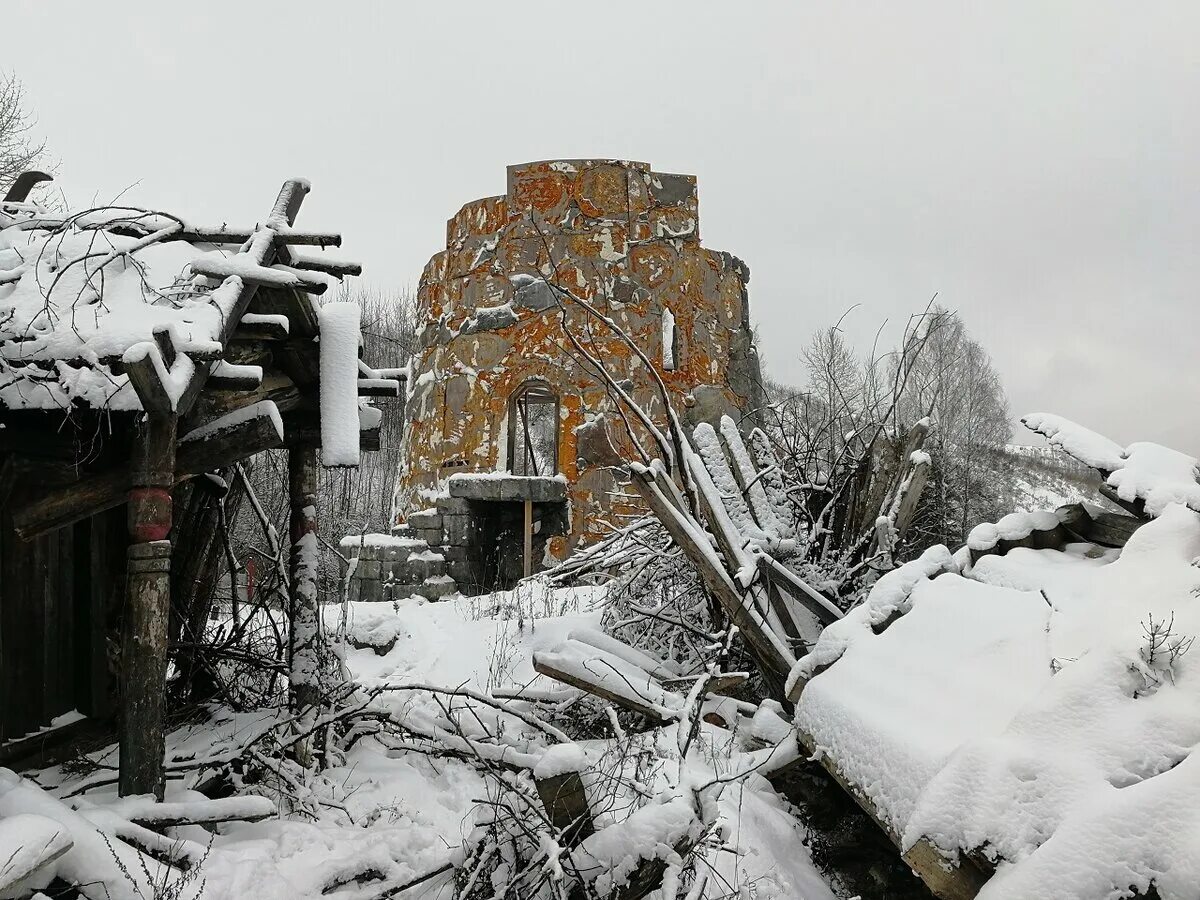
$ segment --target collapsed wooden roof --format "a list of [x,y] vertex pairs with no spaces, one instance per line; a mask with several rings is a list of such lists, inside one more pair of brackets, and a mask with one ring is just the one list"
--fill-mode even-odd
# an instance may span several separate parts
[[[402,373],[396,369],[375,370],[358,360],[357,391],[321,393],[322,367],[330,368],[330,336],[321,355],[322,308],[313,299],[362,267],[295,248],[341,246],[340,234],[295,229],[296,214],[311,186],[303,179],[286,180],[264,221],[244,228],[199,226],[167,212],[113,205],[59,215],[11,194],[0,205],[0,424],[0,450],[10,454],[4,466],[10,485],[23,467],[39,466],[43,483],[13,512],[17,529],[27,537],[119,504],[126,484],[127,439],[120,422],[143,411],[168,413],[179,419],[178,481],[226,465],[262,450],[305,442],[320,444],[322,413],[344,431],[348,416],[356,416],[366,450],[377,447],[379,412],[357,398],[400,395]],[[354,464],[357,460],[342,453],[328,464]],[[349,340],[357,342],[356,319]]]

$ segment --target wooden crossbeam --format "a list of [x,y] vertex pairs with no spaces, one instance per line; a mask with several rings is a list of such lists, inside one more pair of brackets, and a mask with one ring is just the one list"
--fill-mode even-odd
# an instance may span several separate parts
[[400,397],[402,393],[402,387],[400,382],[392,379],[374,378],[359,378],[357,384],[359,397]]
[[261,287],[298,290],[311,294],[322,294],[328,289],[328,283],[323,279],[311,277],[302,272],[289,267],[243,264],[240,255],[223,259],[204,257],[195,260],[189,265],[195,274],[222,279],[234,276],[241,278],[243,282]]
[[261,366],[236,365],[222,361],[216,361],[209,376],[208,385],[211,389],[229,391],[256,391],[262,386],[263,378],[263,370]]
[[[279,246],[280,232],[265,227],[246,237],[243,253],[255,264],[262,266],[269,265],[275,261]],[[290,179],[283,184],[273,207],[273,215],[281,216],[288,226],[292,224],[302,201],[309,189],[308,183],[298,179]],[[227,346],[234,331],[247,310],[258,289],[258,285],[243,279],[240,288],[222,325],[219,343],[223,346]],[[186,416],[200,394],[209,376],[209,366],[198,366],[195,373],[177,404],[177,415]]]

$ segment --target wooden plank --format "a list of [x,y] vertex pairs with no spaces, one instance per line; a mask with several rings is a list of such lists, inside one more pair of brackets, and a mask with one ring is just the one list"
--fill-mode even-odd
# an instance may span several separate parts
[[397,398],[401,396],[401,382],[390,379],[366,378],[359,378],[357,384],[358,397],[374,397]]
[[5,859],[0,859],[0,893],[7,892],[52,864],[73,847],[73,841],[67,828],[55,820],[43,816],[30,814],[19,814],[0,820],[0,845],[7,847],[21,847]]
[[231,341],[235,342],[256,341],[284,341],[290,337],[290,327],[286,321],[276,321],[264,317],[258,320],[248,322],[246,318],[252,314],[247,313],[238,324],[231,337]]
[[652,472],[644,467],[633,466],[631,481],[684,554],[696,567],[709,591],[718,601],[732,622],[738,627],[759,664],[772,697],[780,700],[783,695],[783,682],[794,662],[783,655],[780,649],[764,631],[762,624],[748,610],[727,572],[713,563],[711,556],[698,542],[700,536],[682,520],[683,513],[670,502],[654,482]]
[[1144,499],[1138,498],[1133,501],[1127,501],[1120,497],[1116,490],[1106,483],[1101,481],[1097,489],[1102,496],[1129,513],[1133,516],[1140,519],[1147,519]]
[[197,418],[208,421],[265,400],[271,400],[282,414],[299,408],[304,404],[305,398],[293,380],[286,375],[276,372],[268,372],[258,386],[252,390],[231,392],[225,391],[206,396],[197,410]]
[[[729,673],[719,673],[711,677],[707,685],[706,694],[714,694],[725,695],[729,692],[745,685],[749,679],[748,673],[742,672],[733,672]],[[687,693],[702,676],[698,675],[664,679],[660,681],[664,688],[682,693]]]
[[196,274],[222,280],[228,277],[235,276],[241,278],[244,283],[262,287],[293,290],[316,295],[323,294],[329,286],[325,279],[305,275],[305,273],[275,266],[239,264],[237,255],[227,259],[207,258],[201,257],[190,262],[191,270]]
[[[577,672],[568,670],[558,665],[553,654],[535,653],[533,657],[533,668],[539,673],[565,684],[582,689],[592,695],[644,716],[655,725],[665,724],[668,720],[656,705],[646,698],[639,698],[638,685],[631,685],[622,681],[631,690],[625,691],[617,690],[617,680],[613,681],[612,687],[603,683],[607,680],[583,675]],[[602,655],[601,651],[596,651],[597,658]]]
[[310,256],[306,254],[291,253],[289,264],[292,268],[319,272],[341,278],[348,276],[359,276],[363,273],[361,264],[353,262]]

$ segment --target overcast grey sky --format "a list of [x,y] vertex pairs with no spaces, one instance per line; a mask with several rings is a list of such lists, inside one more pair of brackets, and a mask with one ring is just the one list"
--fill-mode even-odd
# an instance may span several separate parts
[[811,333],[857,302],[848,330],[864,349],[882,319],[900,323],[934,294],[964,316],[1003,374],[1015,412],[1056,411],[1125,441],[1155,439],[1200,451],[1200,48],[1200,4],[1064,3],[622,3],[314,3],[53,3],[6,0],[0,15],[0,66],[21,78],[60,167],[60,183],[73,206],[135,186],[125,197],[204,220],[246,224],[265,214],[283,177],[302,174],[314,181],[300,223],[343,232],[343,255],[364,262],[366,280],[387,285],[415,284],[424,261],[444,243],[444,221],[468,200],[504,192],[506,164],[541,158],[621,157],[699,176],[703,242],[743,257],[750,264],[752,312],[769,373],[788,382],[803,378],[798,354]]

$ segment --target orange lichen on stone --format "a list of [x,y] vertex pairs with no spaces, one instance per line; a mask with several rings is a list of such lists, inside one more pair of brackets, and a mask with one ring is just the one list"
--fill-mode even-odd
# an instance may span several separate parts
[[[569,334],[663,427],[667,416],[648,366],[609,326],[574,303],[568,294],[589,302],[626,332],[665,383],[676,414],[688,425],[752,411],[758,403],[758,364],[751,341],[746,294],[748,271],[740,259],[700,247],[695,177],[652,172],[646,163],[611,160],[538,161],[509,168],[507,194],[466,204],[447,224],[447,248],[435,254],[423,272],[417,302],[425,320],[413,360],[406,410],[405,461],[397,497],[401,516],[446,496],[448,476],[461,472],[503,472],[507,466],[513,395],[533,379],[558,397],[556,471],[568,481],[565,516],[539,509],[561,533],[538,533],[537,559],[554,560],[647,512],[629,483],[623,461],[638,458],[638,446],[657,456],[653,439],[637,424],[631,434],[591,361],[574,351]],[[444,534],[452,574],[475,549],[450,542],[480,535],[456,525]],[[664,340],[672,340],[674,368],[664,368]],[[671,310],[675,333],[664,335],[664,309]],[[446,514],[468,516],[458,505]]]

